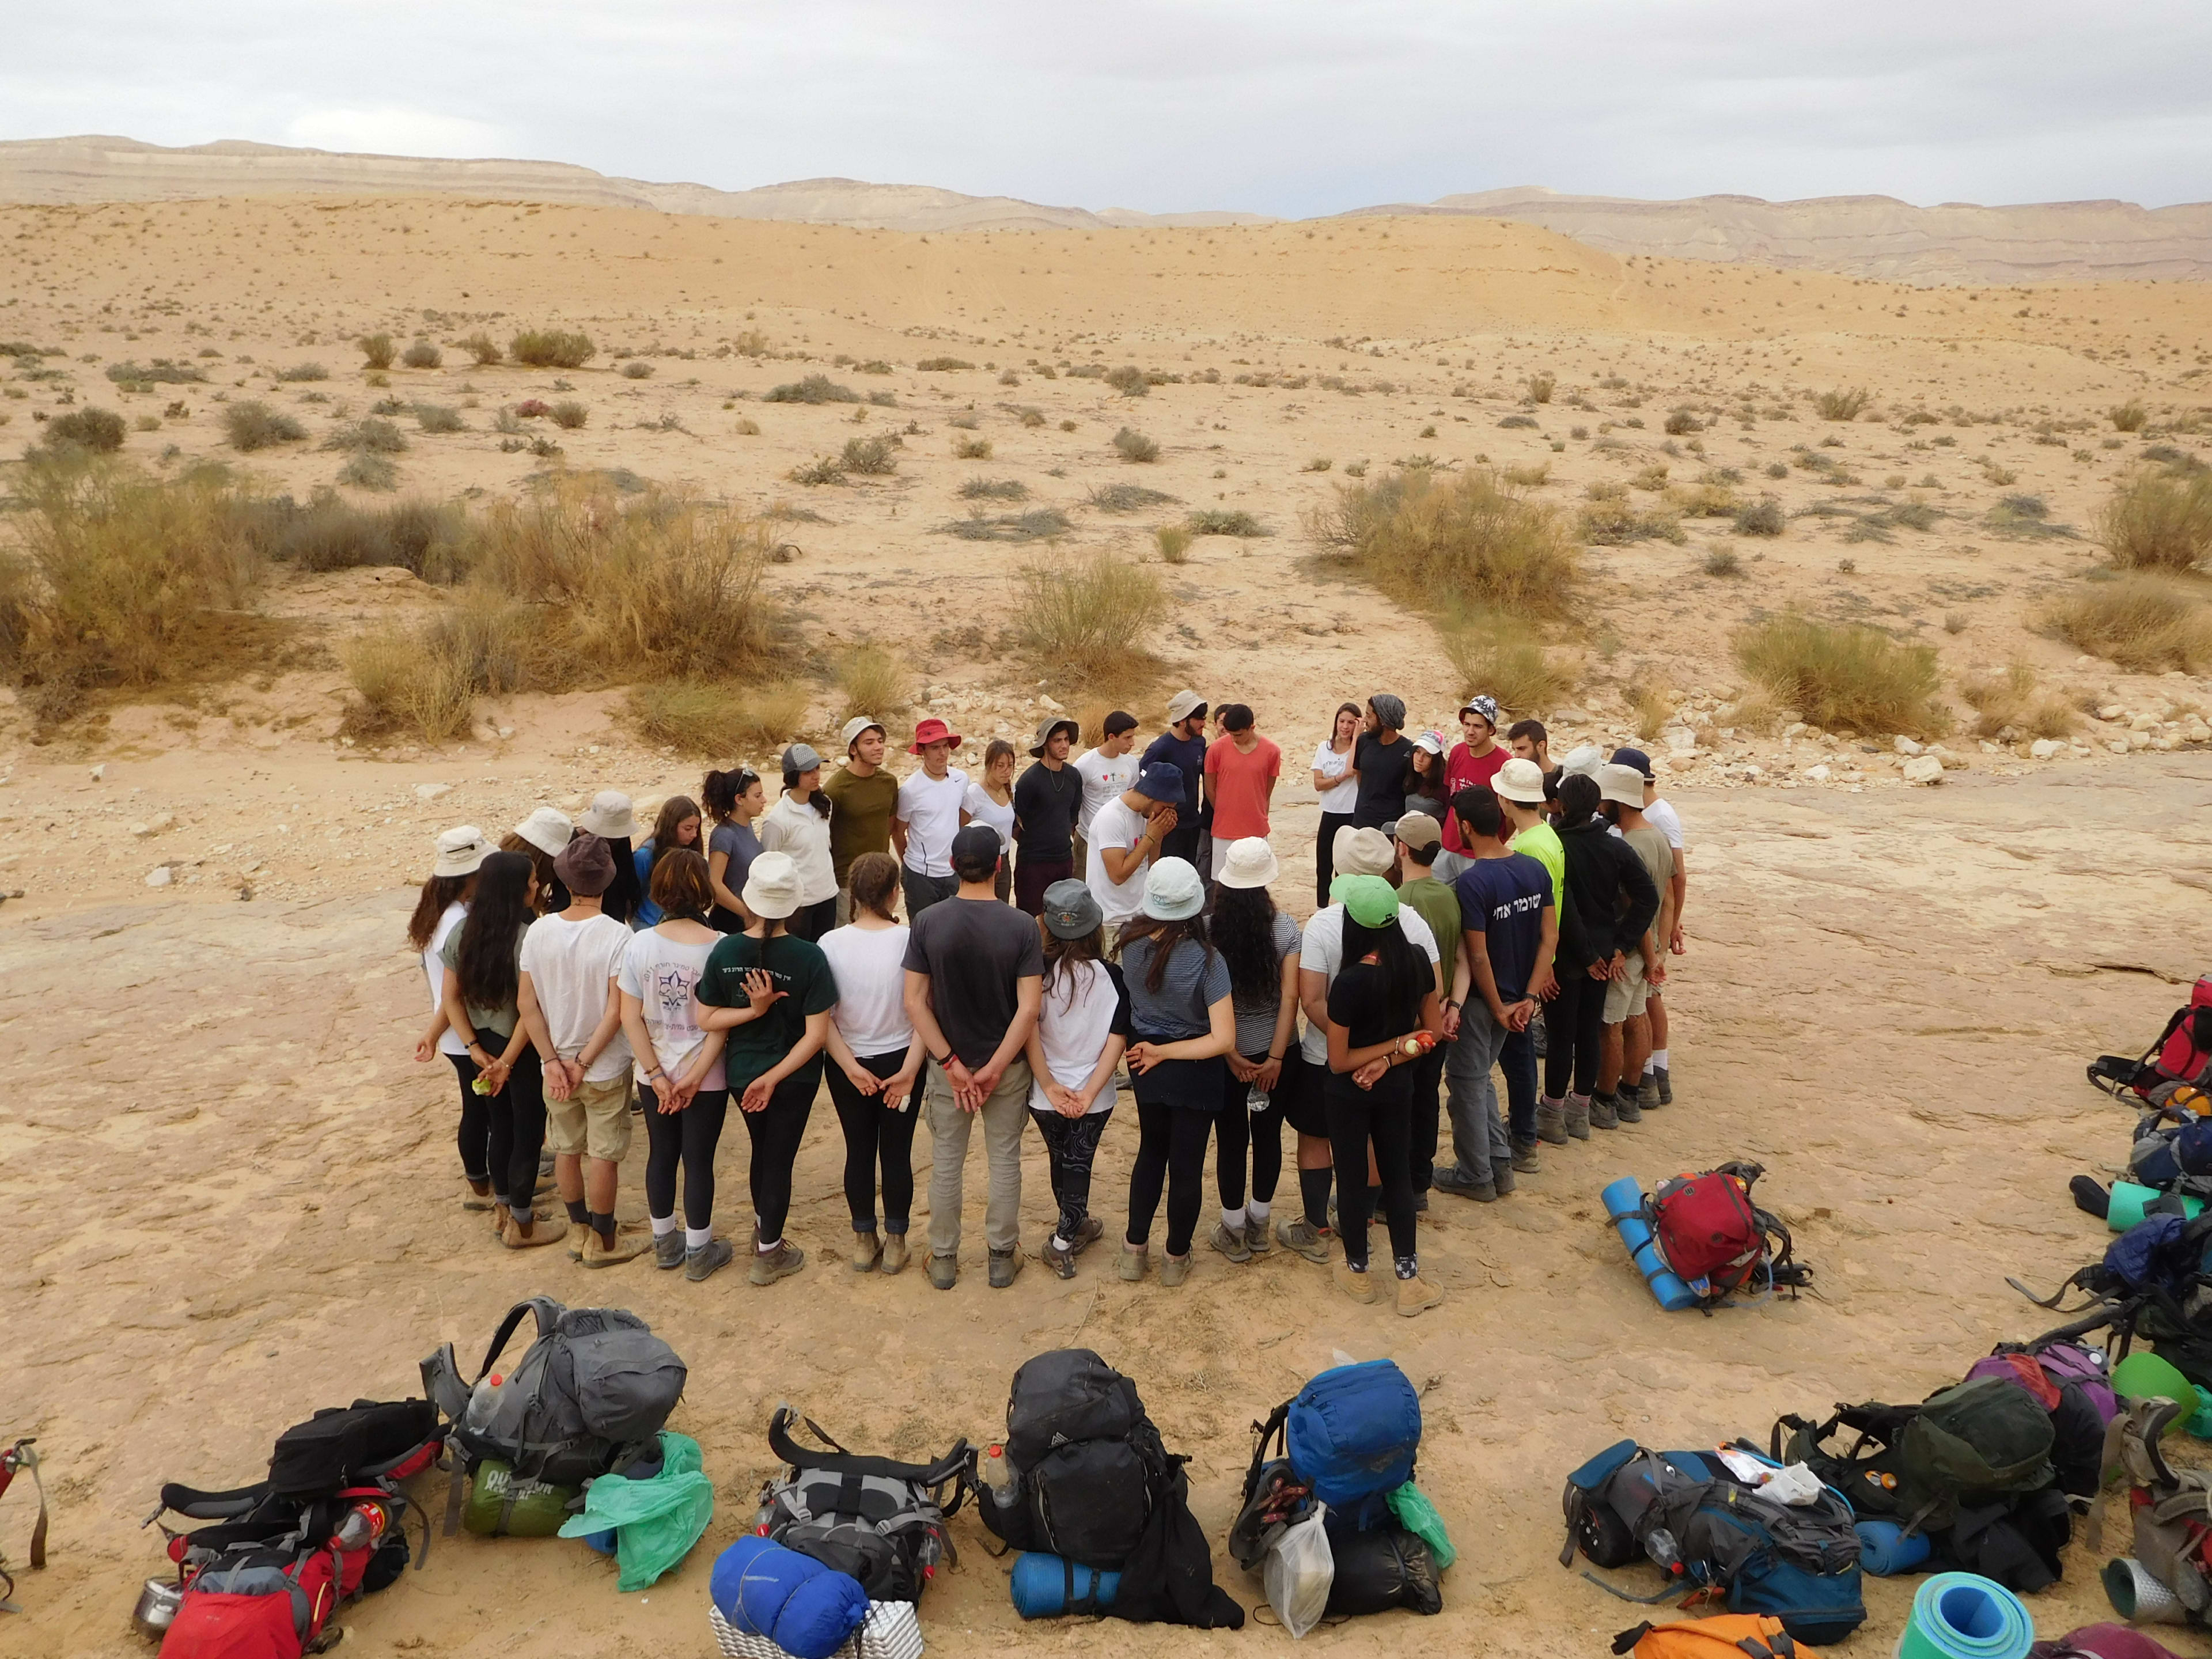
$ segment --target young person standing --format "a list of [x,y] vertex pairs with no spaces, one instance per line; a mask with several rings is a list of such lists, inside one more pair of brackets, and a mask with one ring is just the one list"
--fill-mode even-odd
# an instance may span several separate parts
[[1088,865],[1087,839],[1091,822],[1100,808],[1123,794],[1133,783],[1140,766],[1132,752],[1138,722],[1133,715],[1117,708],[1104,716],[1101,744],[1085,751],[1073,764],[1083,782],[1083,800],[1078,820],[1075,855],[1078,879]]
[[706,774],[701,796],[708,825],[708,860],[714,905],[708,923],[721,933],[733,933],[747,925],[740,896],[752,861],[763,848],[753,824],[769,810],[763,780],[750,768],[742,767]]
[[1344,702],[1335,711],[1331,737],[1316,749],[1313,764],[1313,785],[1319,798],[1320,818],[1316,849],[1316,907],[1328,905],[1329,887],[1335,873],[1332,856],[1338,830],[1354,826],[1359,782],[1355,763],[1355,750],[1363,730],[1363,713],[1357,704]]
[[1034,916],[1042,913],[1044,890],[1054,883],[1075,878],[1073,846],[1076,827],[1085,798],[1085,781],[1067,757],[1079,728],[1074,720],[1063,715],[1048,715],[1039,726],[1036,742],[1029,751],[1034,762],[1016,783],[1013,793],[1014,839],[1019,852],[1013,878],[1016,907]]
[[1370,698],[1364,717],[1364,729],[1354,751],[1353,767],[1359,778],[1353,817],[1356,827],[1378,829],[1403,815],[1413,744],[1401,734],[1407,712],[1402,700],[1392,694],[1378,692]]
[[[1455,890],[1436,878],[1431,869],[1441,850],[1442,831],[1437,821],[1425,811],[1409,811],[1398,820],[1395,832],[1396,851],[1402,875],[1397,890],[1401,905],[1420,915],[1440,948],[1437,975],[1439,998],[1449,1000],[1460,966],[1455,959],[1462,948],[1461,905]],[[1440,1088],[1453,1048],[1448,1017],[1444,1036],[1430,1051],[1410,1062],[1410,1170],[1417,1212],[1427,1209],[1439,1136]],[[1504,1176],[1507,1191],[1512,1190],[1510,1169]]]
[[[825,935],[820,944],[836,985],[837,998],[826,1039],[830,1060],[825,1076],[845,1139],[844,1188],[854,1231],[853,1270],[897,1273],[908,1261],[907,1241],[914,1189],[911,1149],[916,1118],[914,1098],[924,1054],[905,1009],[903,961],[910,930],[896,918],[901,868],[888,854],[871,852],[856,858],[850,872],[851,921]],[[878,1227],[878,1165],[883,1208],[881,1237]]]
[[1607,988],[1624,957],[1651,926],[1659,905],[1658,892],[1636,852],[1616,836],[1597,811],[1601,795],[1596,781],[1576,773],[1559,781],[1558,831],[1565,855],[1565,904],[1557,958],[1558,991],[1544,1012],[1548,1038],[1545,1059],[1544,1094],[1539,1103],[1538,1132],[1545,1139],[1588,1139],[1591,1127],[1616,1127],[1616,1115],[1598,1109],[1592,1100],[1599,1074]]
[[833,871],[838,888],[837,925],[843,926],[850,920],[849,876],[854,861],[866,853],[888,853],[891,844],[891,823],[896,803],[898,780],[884,767],[888,738],[884,726],[869,715],[858,714],[847,720],[840,733],[846,754],[845,764],[823,781],[823,789],[831,802],[830,841]]
[[996,897],[1002,902],[1009,902],[1012,893],[1012,837],[1016,817],[1013,793],[1016,752],[1011,742],[996,738],[987,745],[982,777],[969,783],[962,800],[960,824],[982,823],[1000,836],[1002,855],[994,885]]
[[470,1087],[476,1072],[467,1062],[467,1044],[445,1016],[443,945],[465,919],[476,872],[491,849],[477,826],[465,825],[446,830],[437,837],[433,872],[423,884],[407,928],[410,945],[418,951],[426,975],[431,1002],[431,1019],[415,1046],[415,1060],[425,1064],[442,1054],[453,1064],[459,1084],[459,1149],[466,1188],[461,1202],[465,1211],[490,1211],[495,1198],[488,1159],[489,1112],[484,1098]]
[[1142,759],[1145,769],[1164,764],[1176,768],[1185,793],[1176,803],[1176,818],[1164,846],[1164,855],[1194,860],[1200,830],[1200,791],[1207,747],[1204,732],[1209,704],[1188,689],[1179,691],[1168,703],[1168,728],[1146,748]]
[[615,884],[619,865],[610,842],[591,830],[580,831],[556,860],[556,870],[572,896],[568,908],[532,923],[520,952],[520,1014],[541,1060],[556,1177],[572,1226],[585,1230],[571,1252],[589,1268],[617,1266],[644,1252],[650,1240],[641,1229],[618,1228],[615,1214],[619,1164],[630,1146],[631,1053],[622,1031],[620,995],[615,982],[631,936],[626,925],[603,912],[603,896]]
[[[1445,771],[1446,800],[1455,800],[1460,792],[1472,786],[1489,786],[1510,754],[1497,739],[1498,704],[1493,697],[1476,694],[1462,705],[1458,716],[1462,736],[1449,752]],[[1459,826],[1455,817],[1448,811],[1443,814],[1444,847],[1450,853],[1465,854],[1468,850],[1459,838]]]
[[[632,935],[616,977],[623,1021],[643,1101],[649,1152],[644,1182],[656,1265],[665,1271],[682,1268],[690,1282],[702,1282],[734,1258],[733,1246],[713,1234],[715,1154],[726,1121],[728,1096],[723,1060],[724,1033],[702,1031],[696,1018],[695,995],[712,951],[722,937],[704,921],[712,902],[706,861],[692,848],[678,848],[657,860],[647,894],[663,920]],[[683,1176],[683,1221],[679,1227],[677,1208],[678,1169]]]
[[682,848],[704,854],[701,842],[702,816],[698,806],[688,797],[678,793],[665,799],[656,817],[653,835],[634,853],[633,860],[642,897],[631,920],[635,928],[649,928],[658,925],[663,915],[651,897],[651,877],[655,866],[669,854]]
[[1038,1017],[1025,1048],[1032,1083],[1029,1110],[1045,1144],[1058,1220],[1041,1256],[1057,1278],[1073,1278],[1076,1257],[1103,1232],[1103,1224],[1089,1212],[1094,1156],[1115,1103],[1115,1077],[1131,1034],[1129,1000],[1120,969],[1104,959],[1103,912],[1088,887],[1072,879],[1054,883],[1044,894],[1041,919],[1045,933]]
[[924,1103],[933,1140],[929,1280],[939,1290],[951,1290],[957,1280],[965,1159],[975,1119],[982,1121],[988,1165],[987,1239],[989,1283],[994,1289],[1010,1286],[1019,1272],[1020,1149],[1032,1081],[1025,1050],[1038,1013],[1043,959],[1037,923],[996,899],[995,878],[1003,854],[997,834],[981,824],[958,830],[949,853],[958,885],[952,898],[914,918],[903,964],[905,1007],[929,1062]]
[[1183,798],[1184,780],[1176,766],[1163,763],[1147,765],[1127,791],[1100,809],[1091,825],[1086,884],[1100,902],[1107,925],[1117,928],[1134,920],[1141,911],[1146,866],[1160,855],[1178,822],[1178,810],[1172,803]]
[[537,877],[536,914],[551,914],[567,907],[568,896],[553,871],[553,860],[574,836],[574,827],[568,815],[547,805],[535,809],[500,841],[499,850],[522,854],[530,858]]
[[[1646,780],[1633,766],[1611,763],[1599,769],[1602,812],[1638,854],[1660,896],[1657,912],[1647,931],[1622,951],[1622,970],[1608,981],[1599,1095],[1623,1121],[1639,1121],[1642,1111],[1641,1085],[1651,1048],[1651,1028],[1646,1007],[1649,995],[1665,982],[1665,945],[1671,933],[1674,859],[1662,831],[1648,822],[1643,811]],[[1661,1104],[1653,1088],[1652,1105]]]
[[1212,811],[1212,853],[1209,877],[1218,879],[1233,842],[1248,838],[1266,839],[1269,834],[1272,794],[1282,770],[1279,746],[1257,732],[1252,710],[1245,704],[1224,705],[1219,715],[1224,736],[1208,746],[1204,761],[1206,799]]
[[1127,1226],[1116,1267],[1120,1278],[1134,1282],[1144,1276],[1150,1228],[1165,1189],[1167,1213],[1166,1251],[1160,1266],[1160,1283],[1179,1287],[1189,1275],[1191,1244],[1202,1205],[1206,1141],[1228,1091],[1225,1057],[1236,1046],[1235,1012],[1227,964],[1210,943],[1204,918],[1205,887],[1195,868],[1182,858],[1162,857],[1146,874],[1142,914],[1122,929],[1116,945],[1130,999],[1132,1035],[1127,1058],[1139,1124],[1139,1146],[1132,1169]]
[[1446,745],[1442,732],[1425,730],[1412,739],[1411,766],[1407,781],[1406,811],[1424,813],[1437,821],[1449,815]]
[[1216,1174],[1222,1216],[1208,1243],[1235,1263],[1270,1250],[1269,1222],[1282,1164],[1281,1135],[1285,1102],[1277,1097],[1285,1065],[1297,1039],[1299,927],[1277,908],[1268,888],[1279,873],[1279,862],[1265,841],[1254,836],[1231,843],[1217,876],[1209,935],[1230,972],[1237,1042],[1225,1059],[1229,1075],[1218,1121]]
[[1507,740],[1512,757],[1533,763],[1540,771],[1546,802],[1554,802],[1563,770],[1549,756],[1547,729],[1541,721],[1530,717],[1516,722],[1508,729]]
[[[1686,863],[1682,821],[1675,807],[1659,794],[1650,759],[1641,750],[1623,747],[1613,756],[1613,762],[1634,767],[1644,777],[1644,818],[1665,836],[1672,854],[1669,925],[1660,942],[1664,953],[1681,957],[1686,949],[1682,915],[1686,893]],[[1645,1108],[1672,1103],[1668,1020],[1661,987],[1650,986],[1645,1008],[1650,1024],[1651,1050],[1638,1103]]]
[[932,906],[953,896],[958,885],[951,859],[951,847],[961,827],[963,808],[969,781],[967,773],[950,765],[950,757],[963,740],[940,719],[931,717],[919,722],[908,752],[921,758],[921,768],[899,783],[891,825],[892,842],[902,862],[904,896],[910,925]]
[[617,790],[604,790],[595,795],[588,810],[577,820],[576,829],[604,839],[617,866],[614,879],[602,896],[602,912],[627,927],[643,896],[632,855],[640,831],[630,797]]
[[801,892],[800,908],[789,918],[787,931],[794,937],[815,943],[836,924],[837,884],[831,849],[831,801],[821,787],[822,757],[810,744],[796,744],[786,749],[780,761],[784,788],[760,823],[759,838],[763,851],[781,851],[790,856],[799,873]]
[[753,862],[742,897],[751,924],[713,947],[696,993],[702,1030],[727,1031],[724,1060],[729,1091],[737,1096],[750,1143],[750,1188],[757,1219],[749,1282],[763,1287],[802,1270],[805,1253],[786,1238],[795,1163],[822,1077],[823,1050],[838,989],[822,948],[788,932],[788,919],[801,908],[802,881],[788,854],[765,851]]

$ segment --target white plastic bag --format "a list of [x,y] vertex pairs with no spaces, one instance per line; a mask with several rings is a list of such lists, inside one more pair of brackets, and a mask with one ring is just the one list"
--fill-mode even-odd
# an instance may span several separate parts
[[1303,1637],[1319,1623],[1326,1609],[1334,1581],[1334,1555],[1323,1526],[1326,1505],[1316,1503],[1310,1516],[1285,1528],[1269,1547],[1263,1563],[1263,1581],[1267,1597],[1283,1626],[1294,1638]]

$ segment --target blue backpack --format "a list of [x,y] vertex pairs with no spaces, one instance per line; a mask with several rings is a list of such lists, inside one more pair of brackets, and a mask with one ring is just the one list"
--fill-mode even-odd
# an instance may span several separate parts
[[1270,1440],[1273,1438],[1294,1479],[1328,1508],[1331,1523],[1361,1531],[1391,1522],[1388,1495],[1413,1478],[1422,1426],[1419,1396],[1396,1363],[1384,1359],[1333,1368],[1316,1376],[1291,1401],[1277,1407],[1264,1425],[1255,1425],[1259,1441],[1247,1482],[1247,1500],[1258,1486]]

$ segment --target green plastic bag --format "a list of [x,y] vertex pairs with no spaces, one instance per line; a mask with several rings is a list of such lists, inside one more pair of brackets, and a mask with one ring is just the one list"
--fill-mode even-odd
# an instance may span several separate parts
[[611,1474],[595,1479],[586,1490],[584,1510],[562,1524],[559,1536],[578,1538],[612,1529],[616,1534],[619,1591],[646,1589],[680,1563],[703,1534],[714,1511],[713,1482],[703,1474],[702,1448],[688,1436],[665,1431],[659,1436],[664,1466],[658,1475],[638,1480]]
[[1421,1539],[1430,1547],[1438,1571],[1449,1569],[1456,1559],[1456,1552],[1452,1545],[1439,1512],[1415,1485],[1409,1481],[1389,1493],[1387,1503],[1402,1528]]

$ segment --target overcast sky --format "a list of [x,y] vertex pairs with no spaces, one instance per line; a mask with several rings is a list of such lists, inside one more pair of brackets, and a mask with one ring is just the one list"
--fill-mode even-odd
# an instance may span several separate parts
[[1152,212],[1223,207],[1298,216],[1519,184],[1631,196],[1890,194],[1919,204],[2124,198],[2152,205],[2212,198],[2212,0],[1866,0],[1822,7],[1764,0],[88,0],[13,11],[0,64],[0,137],[106,132],[175,145],[223,138],[408,154],[562,160],[626,176],[737,188],[829,174]]

